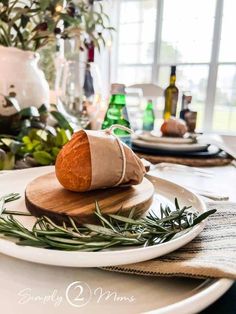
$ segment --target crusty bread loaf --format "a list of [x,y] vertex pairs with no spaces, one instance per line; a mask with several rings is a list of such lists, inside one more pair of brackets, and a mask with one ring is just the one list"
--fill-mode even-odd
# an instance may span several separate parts
[[163,122],[162,126],[161,127],[161,131],[163,135],[163,136],[167,136],[182,137],[187,132],[187,128],[186,124],[184,120],[172,117],[168,120]]
[[120,185],[126,186],[138,184],[142,182],[145,173],[145,169],[141,161],[128,146],[123,143],[114,135],[103,131],[87,131],[81,130],[73,135],[71,140],[65,145],[59,153],[56,162],[55,168],[57,179],[64,188],[73,191],[82,192],[91,190],[108,188]]
[[55,167],[57,179],[58,179],[62,186],[69,190],[81,192],[89,190],[91,184],[92,176],[92,172],[90,150],[89,143],[87,135],[85,132],[75,132],[72,138],[63,148],[58,155],[57,158]]

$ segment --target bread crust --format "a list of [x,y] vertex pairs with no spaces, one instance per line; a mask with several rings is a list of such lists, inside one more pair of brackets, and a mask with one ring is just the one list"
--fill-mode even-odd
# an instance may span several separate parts
[[62,186],[67,189],[73,191],[79,192],[83,192],[89,190],[91,185],[92,175],[91,156],[89,143],[87,135],[84,131],[80,131],[73,134],[72,139],[62,148],[57,157],[55,166],[55,170],[57,178]]

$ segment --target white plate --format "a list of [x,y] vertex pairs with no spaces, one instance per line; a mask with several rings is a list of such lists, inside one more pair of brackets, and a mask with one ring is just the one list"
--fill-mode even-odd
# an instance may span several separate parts
[[201,144],[197,143],[188,144],[174,143],[176,144],[170,143],[163,143],[149,142],[138,139],[132,139],[132,143],[139,147],[141,147],[155,149],[166,151],[170,151],[187,152],[197,152],[206,150],[209,145],[205,144]]
[[[0,254],[0,263],[1,283],[0,287],[1,303],[1,308],[3,313],[14,314],[74,314],[78,313],[85,314],[91,313],[102,314],[110,313],[115,314],[135,314],[140,313],[173,314],[185,314],[198,313],[217,299],[232,285],[233,281],[228,279],[212,280],[202,280],[187,278],[143,276],[109,272],[94,268],[75,268],[55,267],[27,262]],[[80,307],[76,308],[69,304],[65,294],[67,287],[73,283],[80,281],[82,290]],[[37,301],[33,299],[19,305],[20,299],[19,293],[35,297],[55,296],[50,298],[43,303],[43,299]],[[55,306],[55,301],[62,296],[62,301],[59,306]],[[76,288],[74,297],[78,296],[80,292],[79,288]],[[71,290],[70,298],[73,303],[73,288]],[[105,295],[99,300],[100,291]],[[86,286],[89,286],[90,293],[87,293]],[[127,301],[133,296],[134,302]],[[109,290],[112,295],[109,297]],[[90,300],[87,299],[92,294]]]
[[[199,234],[204,227],[205,223],[204,221],[182,235],[166,243],[161,244],[148,247],[119,248],[105,251],[95,252],[70,252],[25,246],[19,246],[10,240],[5,238],[0,239],[0,252],[21,259],[44,264],[60,266],[77,267],[92,267],[109,266],[133,263],[148,260],[168,253],[175,250],[189,242]],[[178,198],[180,204],[188,206],[191,205],[196,208],[201,212],[205,211],[206,207],[199,197],[188,190],[180,186],[163,179],[159,179],[155,177],[147,176],[153,183],[157,192],[154,197],[154,201],[151,207],[154,210],[159,210],[159,203],[168,204],[173,208],[174,206],[174,197]],[[20,170],[2,175],[0,185],[1,194],[13,192],[19,192],[23,197],[19,200],[11,203],[6,207],[16,210],[26,210],[24,202],[24,191],[27,184],[36,177],[45,173],[52,171],[52,167],[47,167],[43,168],[34,168],[27,170]],[[32,226],[34,222],[34,217],[17,217],[27,227]],[[43,198],[43,195],[38,196]]]
[[166,137],[161,135],[161,133],[158,133],[154,131],[150,131],[152,132],[136,132],[135,135],[140,139],[148,142],[159,143],[179,144],[192,144],[196,141],[192,138],[188,137]]
[[[15,313],[22,314],[42,314],[55,314],[94,313],[98,314],[111,313],[116,314],[120,313],[127,314],[141,313],[158,314],[190,314],[199,312],[211,304],[227,291],[234,282],[228,279],[210,280],[202,280],[187,278],[141,276],[110,272],[101,270],[94,268],[71,268],[53,267],[45,265],[32,263],[0,254],[0,267],[1,283],[0,287],[1,303],[2,310],[7,309],[7,313],[11,314]],[[65,291],[70,284],[77,281],[88,285],[92,294],[91,300],[83,306],[77,308],[69,304],[65,295]],[[31,170],[9,172],[10,174],[7,181],[1,182],[7,178],[4,174],[0,179],[1,188],[5,184],[4,191],[10,192],[14,189],[19,188],[19,184],[22,174],[29,179],[32,175]],[[19,305],[20,299],[19,294],[23,294],[25,292],[36,298]],[[37,175],[52,171],[52,167],[35,168]],[[61,297],[62,301],[59,306],[55,306],[55,301]],[[134,302],[130,302],[125,299],[134,296]],[[105,294],[99,301],[99,291]],[[113,293],[110,298],[106,299],[109,292]],[[82,294],[86,302],[88,295]],[[47,295],[49,301],[43,302]],[[79,293],[79,290],[76,291],[76,297]],[[98,288],[98,294],[94,294]],[[118,297],[124,297],[123,301]],[[41,296],[41,301],[37,299]]]

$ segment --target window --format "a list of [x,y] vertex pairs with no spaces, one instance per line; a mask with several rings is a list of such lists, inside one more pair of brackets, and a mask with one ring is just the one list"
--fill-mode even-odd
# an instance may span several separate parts
[[123,82],[127,85],[142,83],[155,83],[164,88],[168,85],[170,65],[177,64],[177,83],[180,91],[191,91],[193,96],[193,105],[198,112],[198,128],[224,132],[236,132],[236,40],[233,36],[234,17],[236,10],[236,0],[230,0],[120,0],[116,0],[119,16],[117,26],[117,38],[116,42],[117,52],[113,67],[117,69],[113,74],[113,80]]
[[137,0],[133,1],[120,1],[120,22],[117,28],[119,38],[117,62],[118,66],[117,76],[116,79],[123,82],[128,85],[132,84],[133,82],[138,83],[147,83],[152,81],[152,66],[154,59],[155,27],[156,27],[156,0],[151,0],[141,1]]
[[220,131],[236,131],[236,41],[232,36],[232,28],[234,24],[235,15],[236,9],[236,0],[224,0],[224,7],[222,19],[222,28],[220,42],[220,46],[218,68],[218,72],[216,84],[215,106],[214,110],[213,121],[213,130]]

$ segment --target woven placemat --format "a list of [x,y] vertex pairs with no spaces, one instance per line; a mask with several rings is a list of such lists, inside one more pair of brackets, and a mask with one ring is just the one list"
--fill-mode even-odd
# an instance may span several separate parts
[[141,158],[143,158],[147,160],[153,164],[164,162],[180,164],[189,166],[200,167],[201,167],[222,166],[230,164],[232,162],[232,158],[230,157],[221,157],[199,158],[195,157],[193,158],[187,157],[167,156],[162,156],[152,155],[144,153],[135,153]]
[[133,264],[110,267],[105,268],[106,270],[133,274],[156,276],[175,276],[199,278],[225,278],[236,279],[236,203],[217,202],[219,203],[208,203],[208,209],[217,209],[217,212],[208,218],[207,224],[203,231],[193,240],[188,244],[178,250],[159,258],[148,261]]

